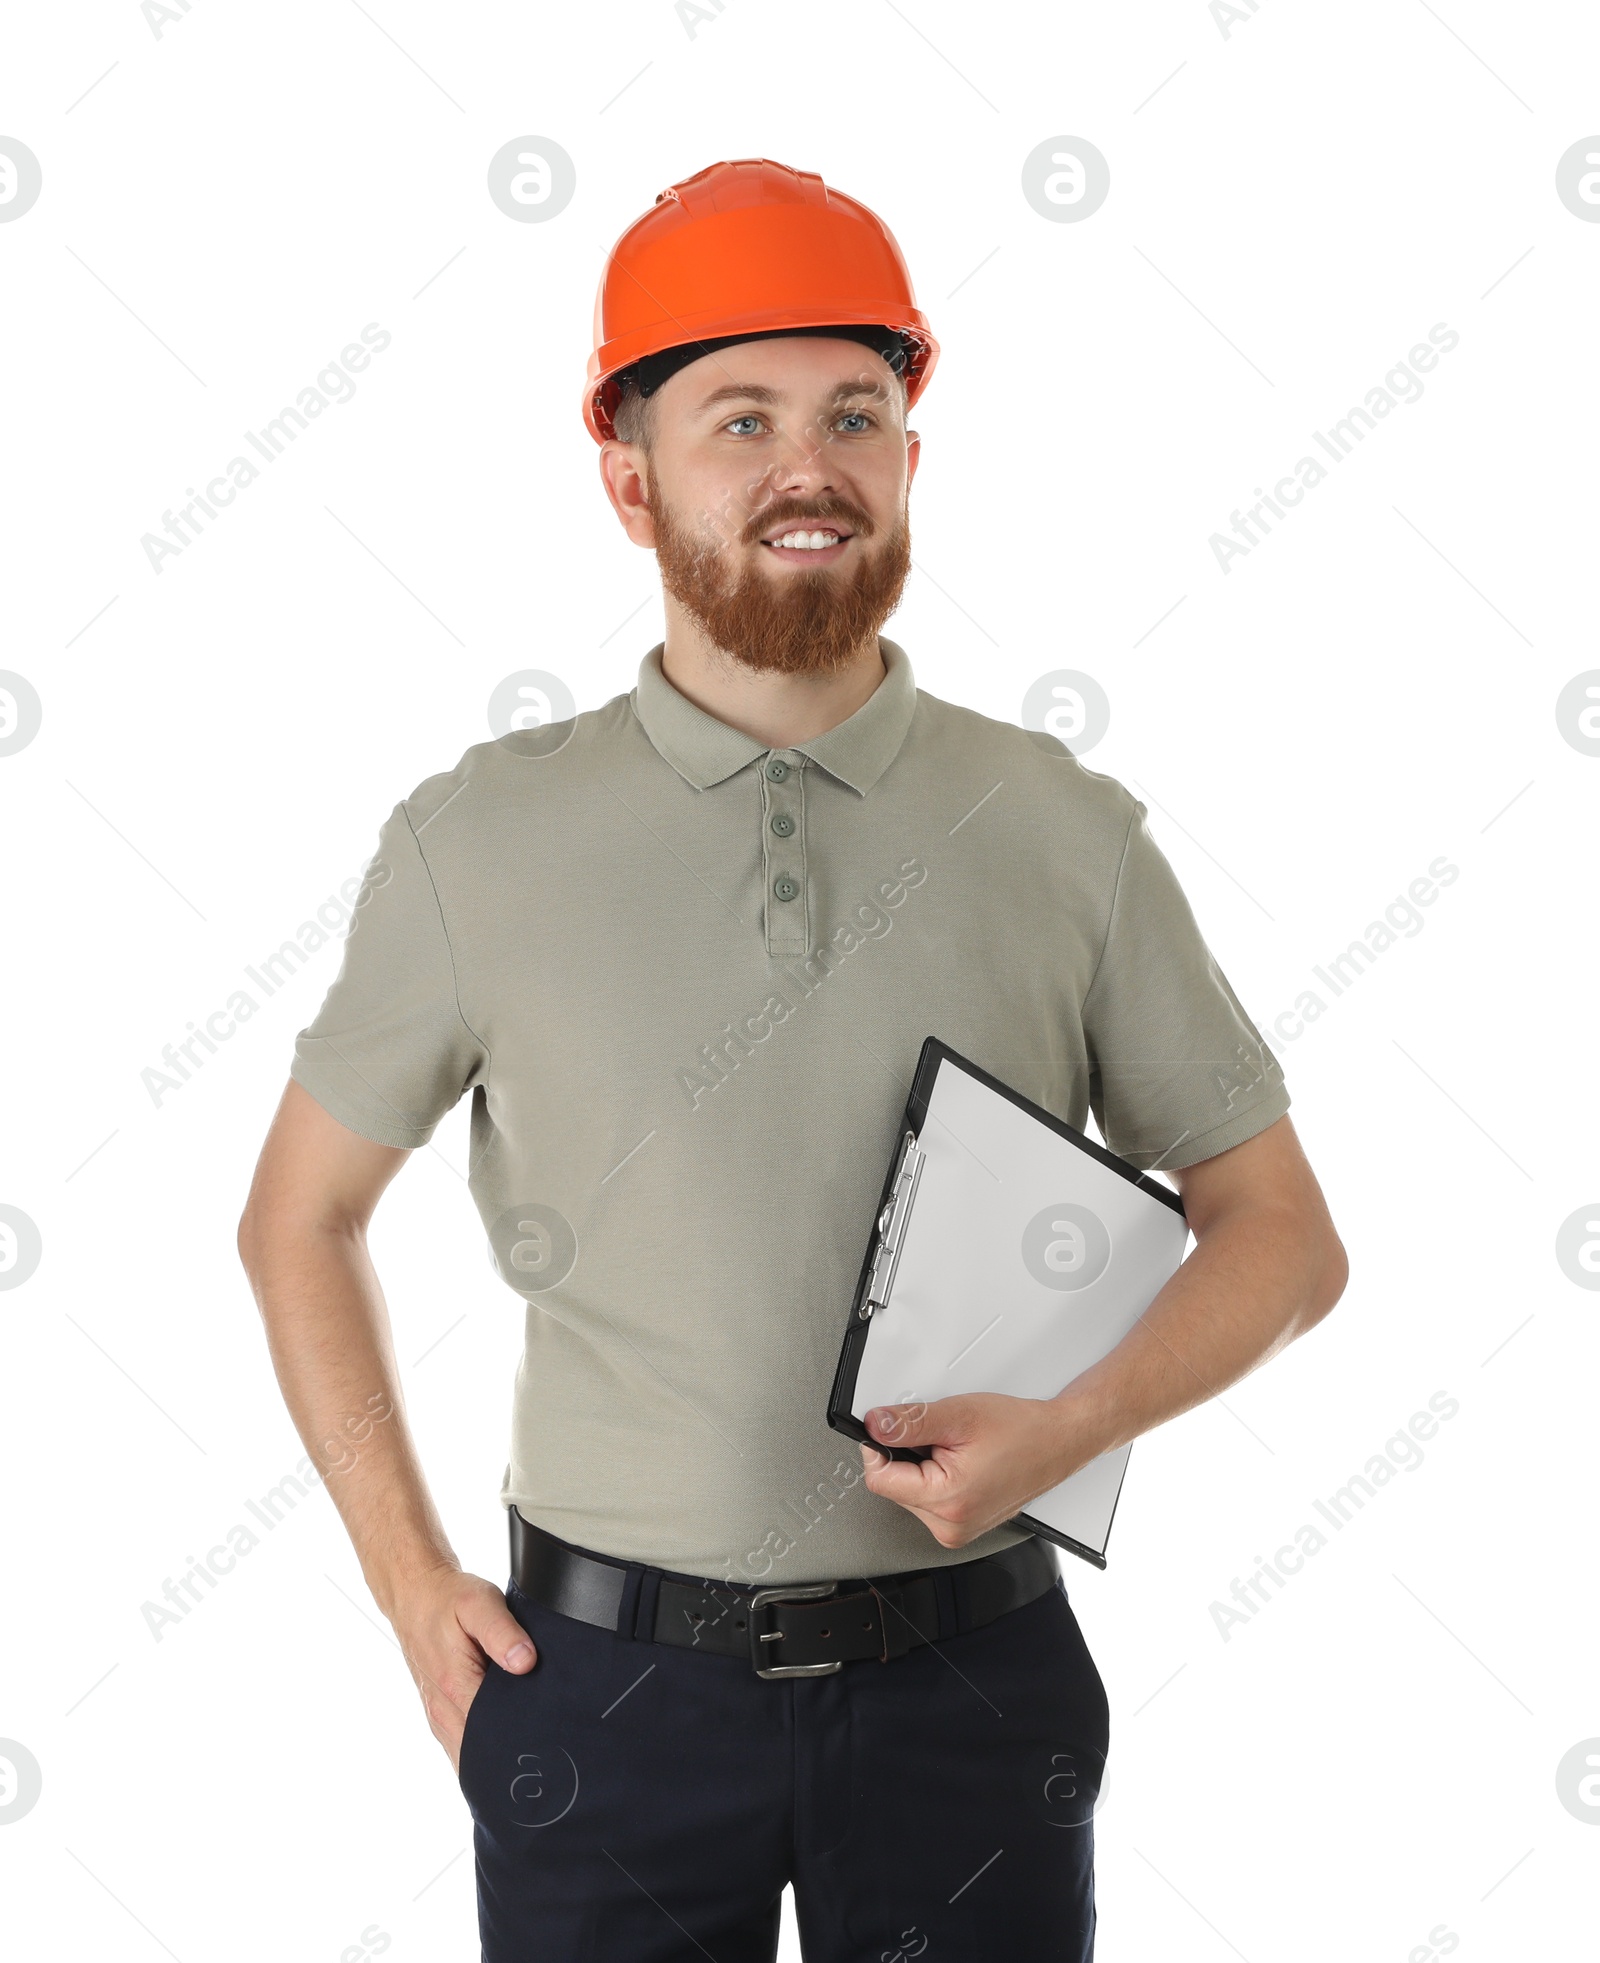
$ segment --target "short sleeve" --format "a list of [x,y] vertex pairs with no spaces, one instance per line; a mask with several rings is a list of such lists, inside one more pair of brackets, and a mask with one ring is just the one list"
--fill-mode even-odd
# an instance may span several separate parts
[[426,1144],[438,1122],[486,1071],[489,1053],[462,1017],[444,915],[423,851],[402,802],[386,821],[356,900],[340,969],[312,1023],[298,1035],[290,1074],[340,1123],[379,1144],[409,1148]]
[[1171,866],[1149,833],[1146,805],[1134,800],[1103,951],[1084,1002],[1083,1022],[1091,1069],[1090,1106],[1108,1147],[1144,1170],[1176,1171],[1244,1142],[1288,1111],[1290,1100],[1280,1067],[1212,956]]

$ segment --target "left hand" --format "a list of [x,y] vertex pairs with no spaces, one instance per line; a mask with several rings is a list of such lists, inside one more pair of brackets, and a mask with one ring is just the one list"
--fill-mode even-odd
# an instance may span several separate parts
[[869,1433],[889,1445],[932,1447],[932,1456],[922,1461],[888,1459],[865,1444],[861,1447],[867,1489],[895,1501],[919,1518],[942,1547],[960,1547],[1013,1516],[1032,1500],[1064,1479],[1090,1458],[1075,1439],[1068,1413],[1060,1403],[989,1393],[956,1395],[931,1402],[874,1407],[863,1420]]

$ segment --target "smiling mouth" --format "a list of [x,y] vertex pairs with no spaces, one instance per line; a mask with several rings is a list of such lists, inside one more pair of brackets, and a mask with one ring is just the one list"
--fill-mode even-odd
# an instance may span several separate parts
[[811,528],[794,527],[758,542],[780,560],[814,565],[830,563],[841,555],[845,546],[855,534],[833,525],[819,525]]

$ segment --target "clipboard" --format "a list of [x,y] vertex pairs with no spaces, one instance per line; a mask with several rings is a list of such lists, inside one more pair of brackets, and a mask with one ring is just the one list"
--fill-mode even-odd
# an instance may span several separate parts
[[[1121,1342],[1182,1260],[1190,1231],[1179,1195],[931,1036],[924,1043],[858,1277],[828,1407],[833,1429],[899,1459],[923,1459],[927,1448],[881,1446],[861,1422],[872,1407],[981,1391],[1050,1398]],[[1033,1501],[1010,1522],[1101,1568],[1132,1444],[1106,1452]]]

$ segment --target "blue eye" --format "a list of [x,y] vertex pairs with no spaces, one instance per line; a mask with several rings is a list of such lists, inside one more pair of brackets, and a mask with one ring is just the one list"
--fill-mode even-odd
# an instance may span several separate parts
[[863,412],[848,412],[846,416],[840,418],[841,422],[854,422],[864,427],[870,426],[870,418]]
[[732,419],[726,427],[731,431],[738,433],[738,425],[743,424],[759,424],[759,417],[751,413],[746,413],[738,418]]

